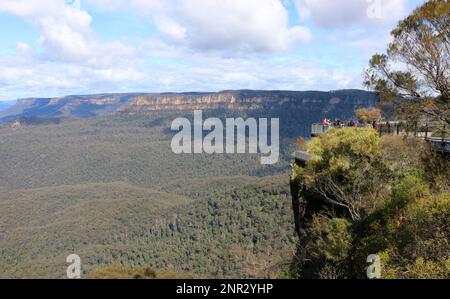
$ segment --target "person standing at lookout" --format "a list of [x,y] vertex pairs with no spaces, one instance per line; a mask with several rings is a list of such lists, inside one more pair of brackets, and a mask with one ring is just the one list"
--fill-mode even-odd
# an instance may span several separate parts
[[379,124],[375,121],[373,121],[372,125],[373,129],[377,130],[375,131],[380,131],[381,129],[381,125]]

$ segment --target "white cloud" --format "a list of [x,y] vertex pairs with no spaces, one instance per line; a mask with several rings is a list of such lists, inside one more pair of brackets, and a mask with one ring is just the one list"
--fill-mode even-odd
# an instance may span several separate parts
[[[75,6],[66,5],[65,1],[61,0],[40,0],[39,2],[26,0],[2,0],[0,3],[0,12],[4,12],[16,15],[25,19],[34,25],[39,30],[41,34],[38,41],[44,50],[42,55],[42,59],[53,60],[67,62],[73,62],[90,65],[106,65],[120,58],[130,57],[133,53],[133,49],[126,46],[119,42],[105,43],[99,40],[95,35],[91,28],[92,17],[85,11],[81,10]],[[18,49],[23,50],[23,44],[18,44]]]
[[[288,11],[279,0],[163,0],[82,0],[80,5],[69,5],[63,0],[42,0],[38,1],[20,0],[0,0],[0,12],[5,12],[24,18],[35,26],[41,34],[38,41],[44,51],[39,53],[42,59],[47,60],[78,63],[99,67],[105,67],[120,60],[133,59],[137,54],[136,49],[140,45],[130,46],[119,41],[107,42],[100,40],[91,27],[92,16],[83,8],[93,6],[105,10],[120,10],[129,9],[154,21],[162,41],[196,51],[214,51],[228,57],[256,53],[273,53],[286,51],[297,43],[308,43],[313,37],[308,27],[297,26],[288,27]],[[17,49],[24,52],[24,44],[18,44]]]
[[166,0],[166,8],[161,16],[171,20],[180,27],[184,29],[184,42],[193,48],[200,49],[225,50],[244,52],[272,52],[285,51],[296,41],[307,42],[312,38],[308,28],[300,27],[288,28],[288,13],[284,6],[277,0],[189,0],[173,0],[171,5]]
[[318,25],[327,29],[340,28],[347,28],[356,24],[385,25],[399,20],[406,15],[407,0],[317,0],[295,0],[299,16],[303,18],[310,18]]
[[162,3],[166,0],[82,0],[83,5],[91,6],[97,9],[105,11],[109,11],[129,9],[133,9],[144,14],[148,14],[155,9],[161,8]]
[[311,31],[307,27],[299,26],[288,27],[288,11],[279,0],[152,0],[148,1],[142,0],[133,0],[127,4],[120,0],[86,0],[88,4],[101,8],[110,9],[114,7],[123,9],[127,7],[136,10],[139,14],[148,16],[154,21],[162,37],[170,42],[174,42],[196,50],[210,50],[227,52],[227,55],[257,52],[269,53],[285,51],[296,43],[308,43],[312,37]]
[[50,97],[71,94],[86,94],[110,92],[124,92],[137,91],[148,92],[215,91],[227,89],[281,89],[296,90],[349,88],[359,84],[360,73],[351,71],[341,67],[331,67],[327,65],[321,65],[297,59],[279,60],[265,60],[238,58],[223,58],[212,55],[199,54],[180,54],[179,61],[187,61],[183,64],[177,63],[162,64],[149,62],[143,63],[132,62],[128,65],[115,65],[103,68],[94,68],[83,65],[50,61],[46,62],[20,57],[0,57],[0,99],[5,100],[26,97]]
[[20,42],[18,43],[17,44],[16,49],[18,53],[25,55],[29,54],[33,52],[33,50],[30,46],[30,45],[24,42]]
[[44,61],[27,57],[27,58],[16,56],[0,57],[0,100],[7,100],[26,97],[48,97],[65,95],[70,94],[82,94],[113,91],[128,91],[134,87],[140,82],[145,81],[146,77],[144,73],[131,66],[117,65],[100,68],[94,68],[84,65],[58,62],[54,61]]

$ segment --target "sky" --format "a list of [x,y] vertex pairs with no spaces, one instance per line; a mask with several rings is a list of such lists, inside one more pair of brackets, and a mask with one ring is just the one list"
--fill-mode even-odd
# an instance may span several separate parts
[[0,0],[0,102],[29,97],[55,97],[67,95],[125,92],[157,92],[216,91],[234,89],[293,90],[331,90],[362,87],[362,73],[372,55],[385,50],[390,40],[390,32],[398,22],[425,1],[421,0]]

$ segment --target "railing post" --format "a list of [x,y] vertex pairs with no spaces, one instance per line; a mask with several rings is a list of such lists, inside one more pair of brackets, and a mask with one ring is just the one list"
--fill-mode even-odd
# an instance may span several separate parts
[[429,126],[427,123],[425,130],[426,128],[425,133],[425,140],[429,140],[428,139]]
[[442,142],[445,143],[446,131],[446,126],[444,123],[443,127],[442,136]]

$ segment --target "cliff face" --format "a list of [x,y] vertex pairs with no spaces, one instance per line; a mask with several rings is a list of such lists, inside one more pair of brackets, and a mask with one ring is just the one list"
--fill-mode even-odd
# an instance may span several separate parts
[[352,90],[354,91],[320,92],[294,92],[272,91],[230,91],[218,93],[206,94],[192,94],[144,95],[133,98],[130,102],[119,109],[121,112],[152,111],[175,111],[208,110],[222,109],[229,110],[245,110],[243,111],[286,109],[305,109],[310,105],[314,105],[321,108],[326,112],[334,109],[338,106],[358,107],[361,106],[373,106],[376,102],[374,95],[368,92]]
[[227,91],[216,93],[191,93],[169,94],[108,94],[81,96],[71,96],[59,98],[37,98],[18,100],[16,104],[0,113],[0,120],[13,120],[24,116],[47,117],[88,117],[116,113],[140,113],[160,111],[174,112],[200,110],[228,110],[253,112],[260,111],[273,111],[278,110],[303,112],[308,111],[321,114],[338,114],[353,112],[354,108],[372,106],[376,104],[376,96],[372,93],[359,90],[345,90],[329,92],[319,92],[309,91],[305,92],[287,91],[260,91],[242,90],[240,91]]
[[138,96],[118,110],[122,112],[131,111],[180,111],[218,109],[245,110],[254,110],[262,108],[261,104],[264,100],[260,98],[237,98],[233,93],[223,93],[219,94],[215,94],[194,96],[186,95],[165,95],[143,96]]

